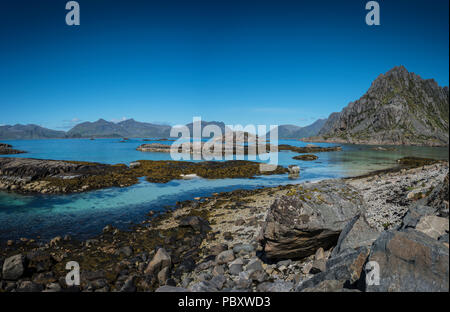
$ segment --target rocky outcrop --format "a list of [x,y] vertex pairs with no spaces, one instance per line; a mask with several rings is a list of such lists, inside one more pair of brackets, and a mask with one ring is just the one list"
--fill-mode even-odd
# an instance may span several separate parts
[[214,179],[227,178],[248,178],[257,175],[283,174],[289,171],[280,166],[272,166],[271,170],[261,171],[261,163],[242,160],[233,160],[220,162],[208,161],[203,162],[177,161],[156,161],[142,160],[129,166],[121,164],[112,165],[84,162],[64,161],[18,158],[0,158],[0,189],[27,192],[50,193],[67,193],[80,192],[109,187],[125,187],[138,183],[138,177],[147,177],[148,182],[159,183],[166,183],[172,180],[199,177]]
[[26,153],[23,151],[13,149],[11,145],[2,143],[0,143],[0,155],[6,155],[17,154]]
[[315,253],[320,247],[327,249],[335,245],[344,226],[361,210],[363,203],[359,195],[346,185],[337,181],[324,182],[302,185],[296,192],[277,198],[267,213],[266,220],[262,228],[261,239],[266,257],[270,259],[290,259],[303,258]]
[[311,161],[316,160],[319,158],[315,155],[305,154],[307,155],[301,155],[295,156],[292,158],[296,160]]
[[309,145],[301,147],[293,146],[285,144],[280,144],[282,145],[278,145],[278,150],[281,151],[285,151],[285,150],[294,152],[299,153],[311,153],[326,152],[341,151],[342,147],[338,146],[326,147],[322,147],[314,145]]
[[380,144],[409,145],[449,145],[449,91],[448,87],[441,88],[432,78],[425,80],[413,73],[408,72],[402,65],[394,68],[385,74],[380,75],[372,84],[368,91],[359,100],[350,103],[339,113],[331,114],[327,122],[320,131],[318,137],[310,138],[309,141],[382,145]]

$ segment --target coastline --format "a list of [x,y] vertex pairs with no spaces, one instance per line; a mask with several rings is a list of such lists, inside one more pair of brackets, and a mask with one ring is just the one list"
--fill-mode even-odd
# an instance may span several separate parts
[[327,143],[340,144],[363,145],[370,145],[375,146],[379,145],[396,146],[408,146],[431,147],[449,147],[448,143],[446,144],[435,142],[425,141],[428,143],[420,142],[422,143],[414,142],[405,142],[407,143],[402,142],[382,141],[365,140],[351,141],[340,138],[334,138],[326,139],[322,137],[311,137],[309,138],[302,138],[298,139],[299,141],[313,143]]
[[[20,289],[24,283],[40,290],[62,290],[66,288],[62,277],[65,272],[63,266],[66,261],[72,260],[79,261],[83,269],[81,290],[94,291],[155,291],[170,291],[177,287],[193,291],[223,291],[236,289],[243,291],[279,290],[292,291],[324,272],[323,264],[332,258],[333,248],[317,247],[317,251],[299,259],[288,259],[280,261],[267,260],[264,234],[271,236],[266,227],[276,198],[298,198],[311,204],[317,199],[323,201],[332,200],[324,198],[333,188],[352,189],[357,199],[364,201],[381,190],[387,199],[402,199],[387,207],[388,217],[377,219],[368,212],[368,222],[379,235],[383,231],[398,228],[402,218],[392,218],[399,214],[404,217],[410,205],[428,195],[431,189],[440,184],[439,179],[448,172],[448,162],[439,162],[435,164],[413,168],[388,171],[373,175],[257,189],[248,191],[238,190],[178,203],[176,209],[160,214],[151,215],[148,219],[129,231],[120,231],[109,226],[103,230],[103,234],[79,243],[69,237],[56,237],[48,243],[38,243],[32,239],[25,239],[19,242],[8,242],[6,247],[1,249],[0,262],[19,253],[24,257],[31,257],[30,264],[47,258],[48,267],[42,272],[35,272],[30,276],[23,276],[17,281],[7,281],[4,290]],[[157,272],[151,267],[156,259],[169,255],[170,265]],[[377,216],[384,216],[376,209],[384,209],[385,205],[373,204],[367,211],[377,211]],[[396,187],[400,193],[392,193],[392,178],[401,181]],[[341,200],[348,202],[348,191],[343,191]],[[32,257],[37,251],[41,258],[37,260]],[[425,178],[427,182],[424,188],[419,182]],[[380,230],[380,225],[387,224],[389,220],[389,226]],[[418,184],[417,190],[406,188]],[[249,266],[258,269],[250,272]],[[321,189],[328,190],[320,194]],[[331,243],[336,244],[334,237]],[[439,178],[435,172],[440,172]],[[367,192],[367,188],[374,190]]]

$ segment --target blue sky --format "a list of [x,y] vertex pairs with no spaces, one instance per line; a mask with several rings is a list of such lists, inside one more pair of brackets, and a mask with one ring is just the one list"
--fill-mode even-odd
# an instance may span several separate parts
[[365,24],[365,1],[355,0],[338,1],[190,0],[180,1],[80,0],[81,26],[70,27],[65,24],[65,0],[5,0],[0,3],[0,124],[33,123],[55,129],[67,129],[80,121],[117,120],[130,117],[140,121],[176,124],[191,122],[193,116],[200,116],[205,120],[219,120],[228,123],[286,124],[307,125],[319,118],[324,118],[362,96],[376,77],[397,65],[402,65],[425,78],[433,78],[441,85],[448,85],[449,76],[448,1],[381,0],[381,26],[370,27]]

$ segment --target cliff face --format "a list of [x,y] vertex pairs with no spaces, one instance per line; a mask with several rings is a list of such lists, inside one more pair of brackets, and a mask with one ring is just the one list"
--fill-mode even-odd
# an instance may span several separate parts
[[432,79],[425,80],[413,73],[408,72],[404,66],[394,68],[385,74],[380,75],[372,84],[369,90],[359,100],[352,102],[339,113],[331,114],[326,124],[322,127],[316,140],[321,141],[367,144],[428,145],[435,146],[449,144],[449,87],[442,88]]

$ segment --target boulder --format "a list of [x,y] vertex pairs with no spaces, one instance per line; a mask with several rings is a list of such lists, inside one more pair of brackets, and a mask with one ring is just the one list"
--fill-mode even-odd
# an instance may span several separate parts
[[359,214],[349,221],[340,234],[336,247],[334,248],[331,256],[333,257],[338,255],[339,253],[344,252],[348,249],[356,249],[362,246],[371,246],[381,233],[376,229],[370,226],[366,220],[365,216],[363,214]]
[[197,216],[188,216],[184,217],[180,220],[179,225],[183,227],[189,227],[189,226],[196,231],[198,231],[204,233],[211,230],[210,223],[205,220]]
[[216,263],[219,264],[223,264],[228,263],[234,260],[235,259],[234,255],[233,250],[228,250],[221,252],[216,258]]
[[318,286],[325,281],[342,281],[342,287],[352,289],[358,288],[362,290],[364,286],[360,281],[363,275],[363,268],[369,254],[369,250],[366,246],[353,250],[348,250],[348,252],[340,254],[338,256],[330,258],[327,262],[325,271],[319,273],[310,279],[299,283],[294,290],[299,291],[305,291],[310,288],[322,287],[324,286]]
[[412,229],[408,229],[400,231],[389,231],[383,232],[377,240],[373,243],[368,261],[375,261],[379,267],[379,285],[366,285],[366,291],[373,292],[426,292],[449,291],[449,249],[443,244],[419,231]]
[[443,235],[449,232],[449,219],[441,217],[433,216],[423,216],[420,220],[415,229],[435,239],[437,239]]
[[148,265],[144,272],[146,274],[158,274],[162,269],[166,267],[170,267],[172,263],[171,261],[171,257],[170,256],[164,248],[160,248],[155,255],[151,261]]
[[24,258],[22,254],[17,254],[19,255],[12,256],[6,259],[5,260],[3,266],[2,273],[3,279],[8,280],[16,280],[18,279],[24,274],[25,270]]
[[416,204],[409,207],[408,211],[404,217],[403,216],[402,225],[399,227],[403,229],[410,228],[415,228],[422,217],[429,215],[434,215],[437,213],[437,209],[433,207],[420,204]]
[[351,188],[341,181],[325,181],[318,183],[305,184],[299,188],[296,194],[283,196],[274,201],[269,210],[259,238],[264,247],[265,257],[275,260],[288,259],[300,259],[315,253],[318,248],[328,249],[336,245],[339,236],[343,228],[355,215],[359,214],[363,203],[361,197]]

